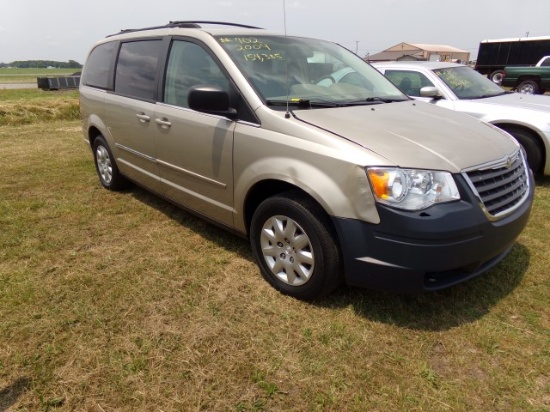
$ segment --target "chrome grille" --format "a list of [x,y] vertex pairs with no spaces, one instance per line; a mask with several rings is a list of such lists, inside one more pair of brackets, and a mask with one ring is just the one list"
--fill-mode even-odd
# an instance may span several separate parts
[[518,151],[515,155],[502,161],[490,166],[468,171],[464,173],[470,185],[480,200],[485,213],[492,219],[498,219],[507,215],[521,205],[528,195],[529,189],[529,180],[528,169],[521,153]]

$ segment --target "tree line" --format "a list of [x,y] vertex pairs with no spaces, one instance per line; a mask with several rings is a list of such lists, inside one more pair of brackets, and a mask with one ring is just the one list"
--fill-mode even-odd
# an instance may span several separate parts
[[77,69],[82,68],[82,64],[79,63],[73,60],[69,60],[68,62],[63,62],[43,60],[30,60],[26,61],[16,61],[9,63],[0,63],[0,68],[12,67],[15,68],[46,68],[50,67],[59,68],[66,68]]

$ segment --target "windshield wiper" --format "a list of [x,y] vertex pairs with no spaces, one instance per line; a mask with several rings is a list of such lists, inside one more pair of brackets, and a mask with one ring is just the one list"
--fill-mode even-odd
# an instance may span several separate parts
[[298,99],[280,100],[269,100],[269,98],[266,102],[267,105],[276,106],[285,106],[288,104],[289,106],[303,108],[317,108],[338,107],[342,107],[343,105],[339,103],[323,100]]
[[[352,100],[338,102],[320,99],[289,99],[288,104],[289,106],[301,108],[326,108],[343,107],[363,105],[381,104],[408,100],[409,99],[395,98],[369,97],[364,99]],[[287,100],[269,100],[265,101],[267,105],[276,106],[287,106]]]
[[372,97],[368,97],[368,98],[350,101],[348,101],[342,104],[343,105],[347,106],[358,105],[364,105],[379,104],[396,102],[405,101],[409,99],[396,98],[392,98]]
[[379,97],[369,97],[364,100],[366,102],[383,102],[385,103],[386,101]]
[[470,97],[470,99],[481,99],[493,97],[497,96],[501,96],[507,94],[513,93],[514,92],[504,91],[503,92],[494,94],[482,94],[484,95]]

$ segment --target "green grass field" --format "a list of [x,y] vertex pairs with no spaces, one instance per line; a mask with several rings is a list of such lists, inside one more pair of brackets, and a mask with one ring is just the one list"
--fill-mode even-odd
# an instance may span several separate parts
[[80,71],[80,69],[49,69],[27,68],[23,69],[7,68],[0,68],[0,84],[11,83],[15,84],[20,83],[36,83],[36,77],[43,77],[67,75]]
[[[550,411],[550,178],[539,180],[531,220],[510,254],[500,265],[475,280],[438,293],[408,296],[345,287],[319,303],[303,303],[275,292],[260,276],[247,242],[211,225],[138,188],[115,193],[102,189],[95,174],[91,152],[83,142],[80,124],[71,114],[52,120],[21,115],[24,120],[0,127],[0,348],[0,411],[546,411]],[[0,93],[2,107],[39,106],[59,111],[67,103],[38,98],[52,95],[38,90],[27,95]],[[77,95],[63,96],[69,101],[77,105]]]

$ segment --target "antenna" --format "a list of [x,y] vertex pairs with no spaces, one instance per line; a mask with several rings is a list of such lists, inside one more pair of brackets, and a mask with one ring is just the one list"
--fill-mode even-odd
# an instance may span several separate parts
[[284,30],[285,38],[287,34],[286,19],[286,0],[283,0],[283,16]]
[[285,79],[286,87],[286,109],[285,118],[290,118],[289,105],[289,80],[288,49],[287,29],[286,22],[286,0],[283,0],[283,10],[284,32],[285,40],[286,72],[286,81]]

